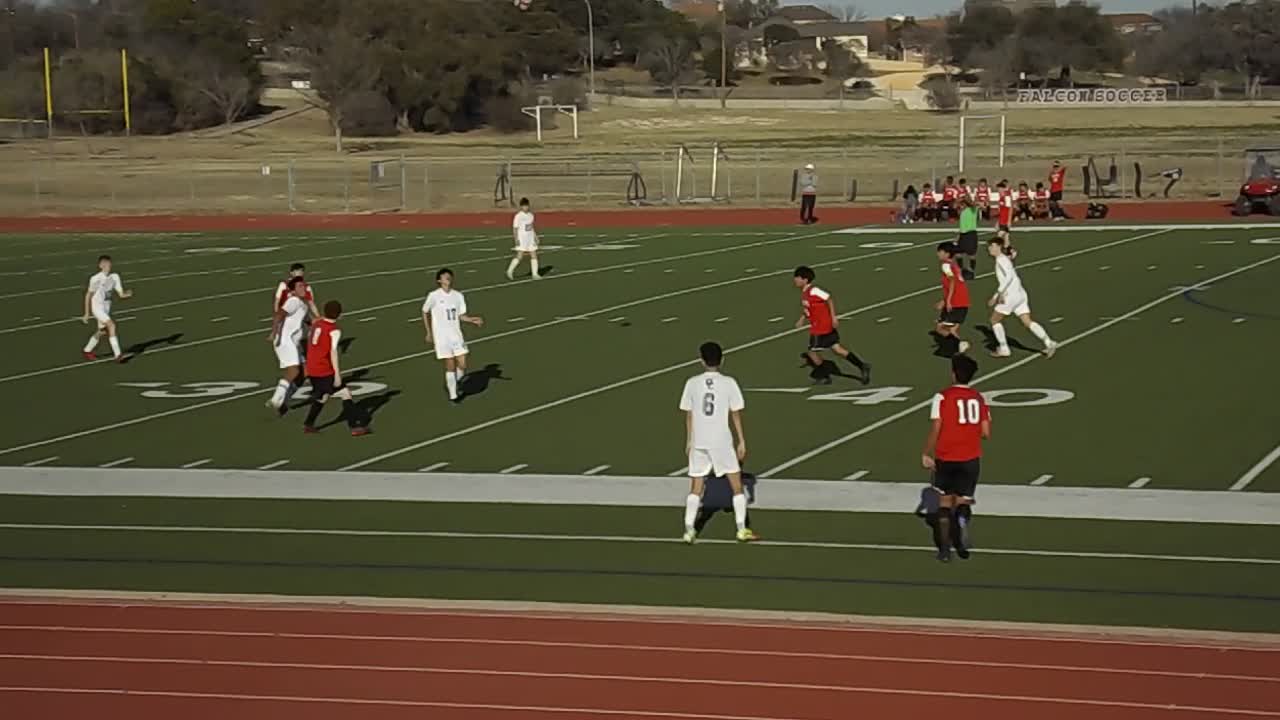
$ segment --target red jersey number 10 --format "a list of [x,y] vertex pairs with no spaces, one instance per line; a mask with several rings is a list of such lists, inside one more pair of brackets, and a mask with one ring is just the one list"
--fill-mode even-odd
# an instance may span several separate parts
[[981,419],[981,409],[978,400],[971,398],[969,399],[957,399],[958,422],[962,425],[975,425],[980,423]]

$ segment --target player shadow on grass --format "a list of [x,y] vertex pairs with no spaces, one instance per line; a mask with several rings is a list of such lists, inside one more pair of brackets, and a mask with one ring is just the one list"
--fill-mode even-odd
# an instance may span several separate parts
[[[365,380],[369,375],[371,371],[367,368],[363,368],[343,375],[343,383],[348,386],[353,383]],[[306,407],[311,403],[309,398],[295,399],[292,404],[288,406],[288,411],[298,410]],[[305,377],[301,382],[305,383]]]
[[821,365],[816,367],[812,366],[808,359],[807,353],[800,353],[802,366],[810,370],[810,378],[815,381],[837,377],[851,379],[859,382],[863,382],[863,377],[859,375],[850,374],[843,371],[840,366],[833,361],[828,359],[824,359]]
[[[355,417],[357,418],[357,425],[367,428],[371,427],[375,414],[396,397],[403,392],[399,390],[388,390],[375,395],[365,396],[356,400],[354,404]],[[346,412],[319,426],[319,431],[331,426],[348,422]]]
[[177,345],[185,333],[175,333],[164,337],[149,340],[129,346],[124,351],[124,357],[121,362],[127,363],[154,347],[162,345]]
[[463,379],[459,387],[460,399],[482,394],[487,391],[491,383],[495,380],[509,381],[511,378],[503,376],[501,364],[491,363],[478,370],[469,372]]
[[350,346],[358,339],[354,336],[349,337],[340,338],[338,345],[339,352],[344,355],[348,353]]
[[[998,349],[999,344],[991,327],[984,325],[978,325],[974,327],[984,336],[983,344],[986,349],[993,352]],[[1008,342],[1011,349],[1033,354],[1039,354],[1040,350],[1025,345],[1015,338],[1007,336]]]

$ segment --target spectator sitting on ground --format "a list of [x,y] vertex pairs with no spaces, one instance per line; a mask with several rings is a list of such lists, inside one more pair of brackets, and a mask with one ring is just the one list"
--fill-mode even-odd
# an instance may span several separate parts
[[919,206],[919,194],[913,185],[909,184],[902,195],[902,210],[898,217],[898,222],[906,224],[914,222],[917,217]]
[[[974,189],[968,185],[966,178],[959,178],[957,190],[960,201],[968,200],[972,202],[973,198]],[[958,206],[963,209],[963,203]]]
[[1028,221],[1033,219],[1033,198],[1026,181],[1019,183],[1018,188],[1014,195],[1015,211],[1015,220]]
[[991,220],[991,189],[986,178],[980,178],[977,186],[974,190],[974,200],[983,220]]
[[947,176],[944,184],[942,188],[942,199],[939,210],[939,220],[950,220],[958,217],[957,199],[959,194],[953,176]]
[[1033,196],[1032,214],[1035,219],[1042,220],[1047,219],[1050,215],[1050,192],[1045,186],[1043,182],[1037,182],[1035,188]]
[[922,187],[919,199],[919,206],[917,215],[917,219],[921,221],[936,221],[938,218],[938,207],[939,201],[932,188],[931,183],[925,183]]

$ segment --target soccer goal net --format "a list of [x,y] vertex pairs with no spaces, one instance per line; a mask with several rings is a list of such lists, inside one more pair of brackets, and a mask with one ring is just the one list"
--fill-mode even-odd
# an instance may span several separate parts
[[991,115],[962,115],[960,118],[958,140],[958,172],[963,173],[983,172],[989,169],[1003,168],[1005,164],[1006,118],[1004,114]]

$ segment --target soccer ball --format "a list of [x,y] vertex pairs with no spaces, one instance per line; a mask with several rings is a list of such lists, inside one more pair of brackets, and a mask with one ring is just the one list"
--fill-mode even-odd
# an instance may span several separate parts
[[532,3],[532,0],[512,0],[515,7],[519,10],[524,11],[528,10]]

